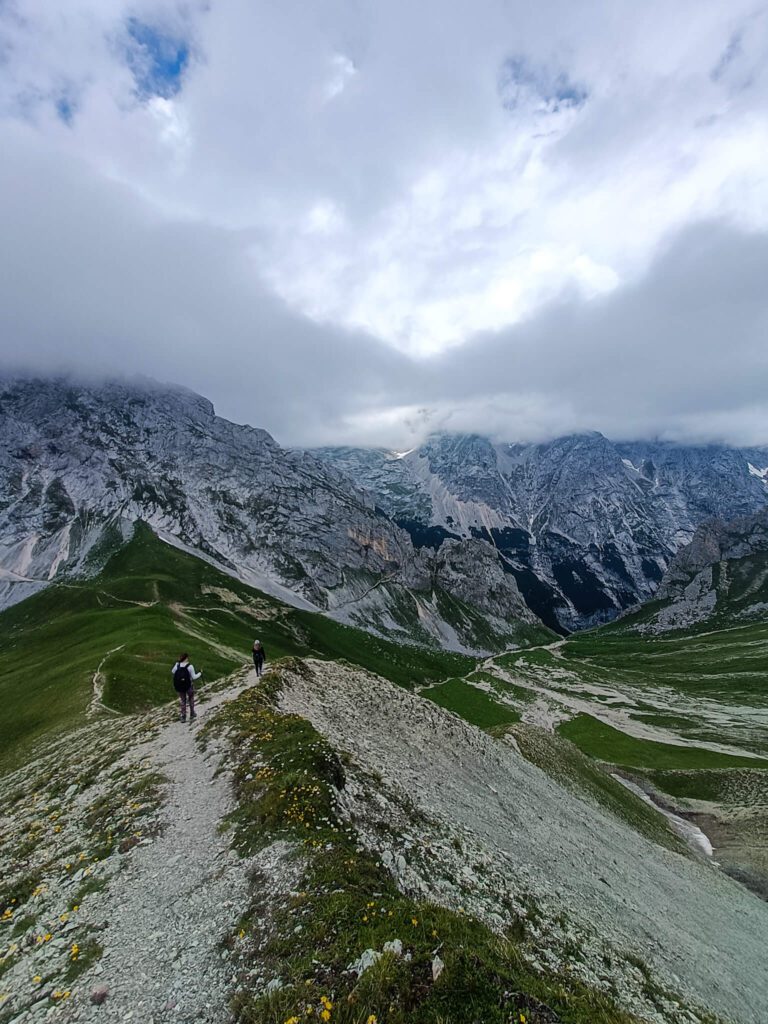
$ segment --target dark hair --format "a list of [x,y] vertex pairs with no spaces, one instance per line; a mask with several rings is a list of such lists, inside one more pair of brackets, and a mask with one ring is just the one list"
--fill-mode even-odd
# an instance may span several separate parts
[[185,652],[180,655],[179,659],[179,663],[183,662],[183,661],[188,659],[189,655]]

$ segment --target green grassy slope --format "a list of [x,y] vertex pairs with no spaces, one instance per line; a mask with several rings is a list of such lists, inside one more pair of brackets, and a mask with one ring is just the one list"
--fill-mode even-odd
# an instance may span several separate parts
[[558,731],[583,751],[593,757],[619,766],[660,769],[708,769],[747,767],[754,768],[756,763],[755,759],[722,754],[705,748],[669,744],[633,737],[616,728],[585,714],[581,714],[559,726]]
[[93,694],[93,675],[101,665],[104,705],[124,713],[163,703],[173,697],[169,668],[182,650],[188,650],[196,667],[203,669],[207,683],[248,662],[254,637],[263,640],[270,661],[288,654],[348,660],[404,686],[428,684],[470,671],[477,663],[471,657],[395,644],[315,614],[291,608],[234,579],[205,562],[160,541],[147,527],[139,523],[130,542],[113,554],[98,577],[77,582],[55,585],[0,614],[0,708],[0,770],[12,767],[52,730],[58,731],[83,721]]
[[716,696],[720,694],[728,700],[744,697],[768,706],[768,679],[765,671],[768,660],[768,621],[755,621],[743,625],[718,628],[700,628],[655,636],[633,634],[618,624],[569,638],[561,653],[571,662],[581,661],[587,673],[591,671],[596,677],[611,678],[618,674],[629,681],[635,680],[647,686],[670,685],[688,692]]
[[456,713],[470,723],[487,730],[520,720],[520,714],[509,706],[500,703],[491,696],[462,679],[453,679],[421,691],[421,695],[441,706]]

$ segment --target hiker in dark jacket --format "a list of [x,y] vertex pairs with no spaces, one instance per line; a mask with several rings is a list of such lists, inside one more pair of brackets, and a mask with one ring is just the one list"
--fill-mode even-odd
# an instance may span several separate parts
[[256,640],[253,645],[253,658],[257,676],[261,676],[265,659],[265,651],[260,641]]
[[179,695],[180,703],[180,721],[186,721],[187,702],[189,703],[190,717],[190,723],[196,718],[193,683],[202,676],[202,671],[196,672],[193,665],[189,661],[189,657],[186,652],[181,654],[171,670],[175,689]]

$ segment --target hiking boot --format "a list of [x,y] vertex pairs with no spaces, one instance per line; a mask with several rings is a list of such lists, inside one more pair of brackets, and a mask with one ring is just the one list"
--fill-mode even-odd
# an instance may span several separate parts
[[182,713],[182,714],[179,715],[179,721],[181,722],[185,722],[186,720],[186,715]]
[[190,713],[190,722],[197,718],[197,715],[194,711]]

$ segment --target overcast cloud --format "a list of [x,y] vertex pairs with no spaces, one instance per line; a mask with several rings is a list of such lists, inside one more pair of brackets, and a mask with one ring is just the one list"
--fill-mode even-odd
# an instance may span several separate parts
[[611,436],[768,442],[768,6],[744,0],[693,0],[597,3],[437,0],[423,2],[218,0],[178,3],[116,0],[12,0],[0,6],[0,352],[6,368],[146,374],[192,387],[212,398],[221,414],[268,428],[282,443],[376,443],[408,447],[430,428],[471,429],[514,440],[596,428]]

